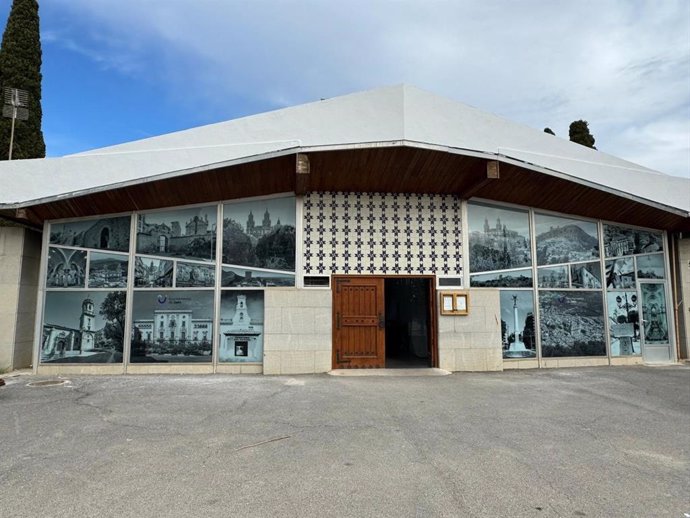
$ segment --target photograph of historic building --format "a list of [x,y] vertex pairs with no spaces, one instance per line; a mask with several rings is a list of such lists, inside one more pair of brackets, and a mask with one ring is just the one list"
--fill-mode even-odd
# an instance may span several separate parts
[[608,224],[604,226],[604,244],[606,257],[611,257],[658,252],[663,250],[663,241],[662,234],[658,232],[628,228]]
[[70,292],[51,292],[46,294],[43,330],[40,351],[40,362],[45,363],[121,363],[122,359],[126,303],[126,291],[115,291],[111,292],[99,291],[91,293],[84,291],[72,291]]
[[215,287],[215,266],[202,265],[193,263],[186,263],[178,261],[176,265],[176,274],[175,287]]
[[173,283],[173,261],[169,260],[145,257],[137,256],[135,259],[135,287],[149,288],[162,287],[172,287]]
[[50,242],[52,244],[126,252],[129,250],[130,228],[131,216],[82,221],[77,221],[66,223],[58,223],[51,225]]
[[109,254],[97,252],[90,252],[89,263],[88,288],[127,288],[128,264],[128,255],[113,254]]
[[474,204],[469,217],[470,272],[477,272],[515,268],[531,265],[530,238],[528,216],[526,212]]
[[227,266],[223,266],[222,270],[221,287],[251,287],[256,288],[286,286],[295,286],[295,276],[294,274],[277,271],[241,268]]
[[223,263],[239,266],[285,271],[295,271],[295,197],[289,197],[265,199],[240,203],[231,203],[223,205]]
[[86,257],[87,253],[85,251],[56,247],[50,247],[48,255],[48,261],[46,277],[46,287],[55,288],[65,288],[84,287],[86,275]]
[[215,256],[216,228],[217,210],[215,206],[148,213],[139,215],[137,221],[137,238],[136,249],[138,253],[192,259],[213,260]]
[[601,274],[601,266],[599,262],[591,262],[587,263],[580,263],[570,265],[571,288],[595,289],[599,289],[602,287]]
[[248,291],[224,290],[221,294],[221,309],[219,355],[219,362],[263,362],[264,295],[262,291]]
[[567,266],[553,266],[551,267],[539,267],[537,271],[538,273],[538,288],[566,288],[570,287],[569,281],[568,268]]
[[213,342],[213,291],[135,291],[133,298],[133,312],[131,362],[144,363],[170,363],[211,362]]

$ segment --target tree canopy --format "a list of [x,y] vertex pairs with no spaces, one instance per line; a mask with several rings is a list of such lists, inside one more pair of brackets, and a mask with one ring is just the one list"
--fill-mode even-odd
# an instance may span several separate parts
[[543,131],[546,133],[553,135],[555,135],[554,131],[549,127],[545,127]]
[[[42,130],[41,85],[42,77],[41,70],[42,56],[39,25],[38,4],[37,0],[14,0],[10,12],[0,48],[0,95],[4,96],[4,87],[21,89],[27,91],[29,95],[28,105],[29,117],[26,121],[15,120],[13,159],[45,158],[45,145]],[[6,160],[8,155],[11,127],[11,119],[2,117],[0,121],[0,159]]]
[[588,122],[584,120],[578,120],[571,123],[569,129],[569,137],[570,141],[595,149],[595,138],[590,132]]

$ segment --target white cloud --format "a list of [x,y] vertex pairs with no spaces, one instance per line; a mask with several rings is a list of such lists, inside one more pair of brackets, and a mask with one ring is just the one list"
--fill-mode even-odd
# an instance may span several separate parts
[[46,27],[78,52],[88,48],[96,62],[143,80],[166,82],[171,98],[185,101],[203,114],[242,115],[237,102],[269,109],[379,86],[407,82],[539,128],[549,126],[566,139],[570,121],[583,118],[589,121],[599,149],[672,174],[690,176],[690,3],[684,0],[648,1],[476,1],[270,1],[173,0],[56,0],[57,7],[70,15],[70,24],[59,29]]

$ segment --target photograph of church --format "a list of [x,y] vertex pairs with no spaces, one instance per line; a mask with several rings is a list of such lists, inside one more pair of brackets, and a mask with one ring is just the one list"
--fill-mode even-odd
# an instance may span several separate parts
[[[0,164],[6,188],[0,192],[0,216],[19,223],[34,248],[15,252],[28,258],[18,262],[38,279],[36,310],[23,311],[21,328],[42,330],[16,346],[38,374],[114,371],[113,362],[124,373],[184,373],[281,374],[320,373],[338,369],[437,368],[453,372],[674,363],[689,356],[690,318],[687,311],[690,252],[690,180],[673,177],[405,84],[352,94],[86,152],[68,159],[55,158]],[[108,171],[107,179],[89,172]],[[17,292],[28,289],[17,280]]]
[[42,328],[42,335],[40,345],[41,363],[122,363],[123,336],[126,308],[126,293],[122,291],[101,291],[89,293],[78,291],[47,293],[45,303],[45,322]]

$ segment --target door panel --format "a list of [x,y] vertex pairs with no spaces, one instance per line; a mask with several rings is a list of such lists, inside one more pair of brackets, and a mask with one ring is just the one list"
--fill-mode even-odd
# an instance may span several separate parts
[[664,282],[646,281],[640,280],[641,306],[641,333],[643,360],[648,363],[668,363],[673,361],[669,332],[666,291]]
[[385,368],[385,322],[384,279],[380,277],[356,277],[334,276],[333,306],[334,310],[334,340],[333,368]]

